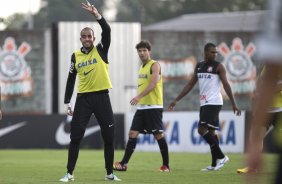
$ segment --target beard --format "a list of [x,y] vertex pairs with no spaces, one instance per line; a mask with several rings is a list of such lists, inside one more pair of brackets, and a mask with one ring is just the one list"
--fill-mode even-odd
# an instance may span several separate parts
[[86,43],[84,44],[83,45],[84,49],[88,50],[92,48],[93,47],[93,43]]

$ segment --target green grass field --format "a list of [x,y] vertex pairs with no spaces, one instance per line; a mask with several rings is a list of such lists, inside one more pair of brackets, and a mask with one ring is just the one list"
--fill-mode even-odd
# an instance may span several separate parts
[[[239,184],[244,183],[244,176],[236,173],[236,168],[244,166],[243,155],[239,154],[228,154],[231,160],[221,171],[205,172],[201,172],[200,169],[206,166],[210,163],[210,154],[170,153],[171,172],[167,173],[161,173],[157,171],[161,163],[160,153],[156,152],[135,152],[129,164],[129,168],[127,172],[115,172],[118,177],[122,179],[122,183],[135,184],[185,184]],[[23,184],[60,183],[58,180],[63,176],[66,171],[67,150],[0,150],[0,184]],[[74,175],[76,184],[107,183],[111,181],[104,181],[105,172],[103,154],[102,150],[81,150]],[[277,155],[268,154],[264,156],[267,163],[265,166],[265,170],[260,172],[260,182],[255,181],[258,179],[252,179],[257,183],[271,183],[275,172]],[[115,157],[115,161],[120,161],[124,151],[116,151]]]

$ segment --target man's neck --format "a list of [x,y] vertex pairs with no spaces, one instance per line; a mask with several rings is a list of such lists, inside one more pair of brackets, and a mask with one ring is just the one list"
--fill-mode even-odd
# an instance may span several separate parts
[[206,59],[203,61],[208,62],[212,62],[214,60]]
[[91,51],[94,46],[93,46],[89,48],[82,47],[82,51],[86,53],[87,54]]
[[152,58],[148,58],[146,61],[142,61],[143,65],[147,64],[151,59]]

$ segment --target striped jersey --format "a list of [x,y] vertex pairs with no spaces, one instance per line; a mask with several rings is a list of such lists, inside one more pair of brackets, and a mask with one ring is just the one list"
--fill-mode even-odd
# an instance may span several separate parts
[[215,61],[211,61],[207,62],[206,61],[202,61],[197,64],[195,70],[198,79],[200,94],[200,106],[209,105],[223,105],[223,99],[220,91],[221,89],[221,81],[219,75],[216,70],[217,66],[218,66],[219,62]]

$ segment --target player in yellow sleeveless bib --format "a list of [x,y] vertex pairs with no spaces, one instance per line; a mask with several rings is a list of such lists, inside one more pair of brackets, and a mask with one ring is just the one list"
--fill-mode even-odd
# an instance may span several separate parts
[[138,83],[138,95],[130,101],[131,105],[137,105],[137,110],[133,118],[133,119],[129,134],[129,137],[123,158],[121,162],[114,162],[114,170],[121,171],[126,171],[129,160],[135,149],[137,142],[137,138],[140,133],[144,133],[153,134],[159,146],[162,157],[163,163],[159,170],[162,172],[170,172],[169,163],[168,147],[163,132],[164,132],[162,119],[163,107],[163,88],[160,64],[154,60],[152,60],[150,55],[151,51],[151,44],[147,41],[142,41],[136,45],[137,52],[142,63],[139,70]]
[[75,67],[77,72],[78,78],[78,93],[83,93],[97,91],[106,90],[112,88],[112,85],[109,77],[108,64],[102,59],[97,50],[95,46],[87,55],[80,50],[75,52],[75,61],[76,59]]
[[[279,73],[282,69],[282,4],[282,0],[267,0],[269,10],[264,19],[265,21],[256,41],[258,59],[263,63],[266,68],[266,71],[264,75],[265,81],[263,84],[258,87],[258,97],[256,103],[256,107],[255,116],[251,120],[251,125],[261,125],[267,122],[270,114],[266,113],[267,109],[270,105],[276,90],[277,83],[279,80]],[[260,143],[259,136],[257,136],[256,139],[252,140],[252,144],[249,148],[248,160],[248,164],[254,167],[258,167],[262,166],[262,160],[263,158],[261,152],[259,151],[260,147]],[[280,151],[279,160],[277,161],[278,165],[276,174],[276,178],[274,183],[278,184],[282,184],[282,148]],[[254,134],[259,133],[259,130],[254,130]],[[279,132],[281,133],[281,129]]]
[[[102,137],[104,141],[104,154],[106,173],[105,180],[110,180],[121,181],[113,173],[114,147],[114,119],[108,89],[112,88],[108,70],[108,52],[111,40],[111,29],[107,22],[100,14],[94,6],[87,1],[87,4],[82,3],[82,8],[92,14],[96,19],[102,29],[102,37],[100,42],[95,47],[94,44],[95,38],[94,31],[88,27],[83,28],[80,33],[80,39],[82,46],[80,50],[76,51],[72,54],[70,67],[67,82],[64,102],[67,106],[67,114],[72,116],[70,139],[71,139],[68,151],[68,155],[67,172],[64,177],[59,180],[62,182],[68,182],[74,180],[73,172],[75,168],[79,152],[79,146],[84,134],[91,115],[94,114],[100,126]],[[70,102],[73,92],[76,79],[78,75],[78,92],[74,109],[73,112]]]
[[[279,76],[280,80],[278,80],[276,87],[276,91],[274,95],[272,104],[268,111],[268,112],[271,117],[272,118],[262,125],[254,125],[256,129],[256,134],[252,133],[252,130],[250,133],[250,144],[252,144],[252,140],[254,136],[258,136],[260,140],[260,151],[262,151],[263,147],[263,140],[267,133],[272,124],[273,125],[277,131],[278,133],[280,128],[277,127],[281,126],[282,117],[282,71],[281,71]],[[237,173],[243,173],[241,174],[257,172],[257,168],[254,168],[250,166],[241,169],[237,169]],[[257,82],[257,85],[261,85],[263,81],[263,76],[265,72],[265,68],[264,67]],[[255,96],[253,101],[256,101],[256,97],[257,95],[255,91],[254,96]],[[281,130],[278,135],[280,134],[281,136]]]
[[[143,105],[163,105],[163,88],[162,77],[159,77],[159,79],[155,86],[152,90],[151,92],[144,96],[139,100],[138,104]],[[139,70],[138,85],[138,94],[140,94],[149,86],[152,79],[151,70],[153,64],[159,64],[154,60],[149,60],[148,63],[147,62],[145,66],[142,65]]]

